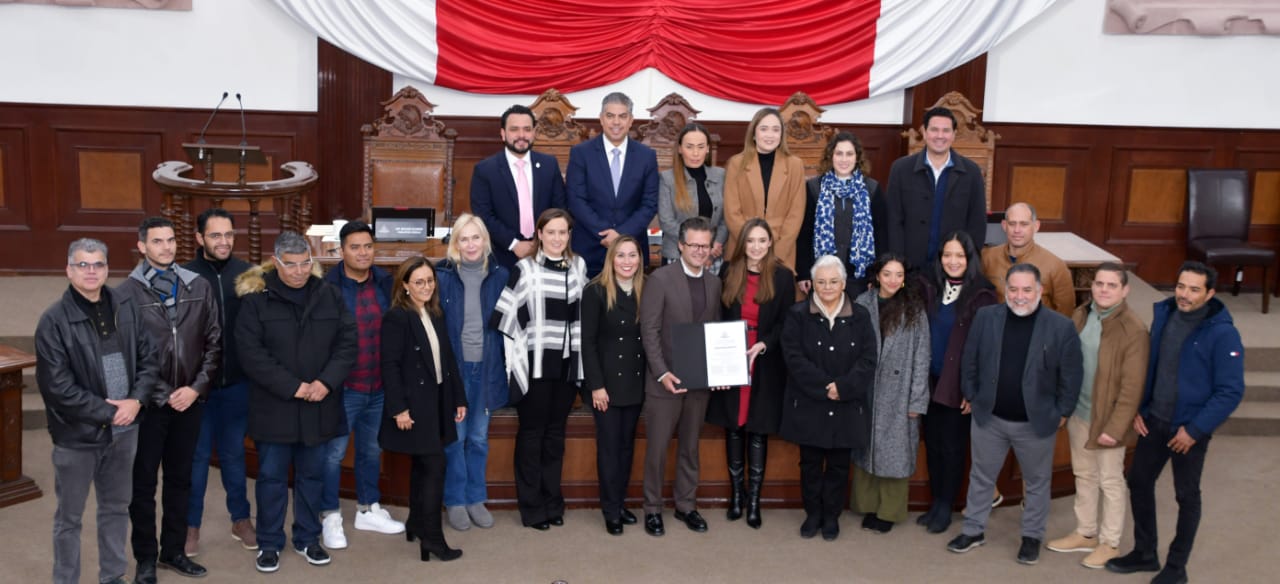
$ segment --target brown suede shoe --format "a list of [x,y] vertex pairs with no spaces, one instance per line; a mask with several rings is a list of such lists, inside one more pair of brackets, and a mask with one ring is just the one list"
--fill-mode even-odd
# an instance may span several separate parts
[[241,543],[242,547],[248,550],[257,550],[258,546],[255,529],[251,521],[246,518],[234,522],[231,531],[231,536]]
[[184,554],[188,557],[196,557],[199,553],[199,528],[195,527],[188,527],[186,541],[184,547]]

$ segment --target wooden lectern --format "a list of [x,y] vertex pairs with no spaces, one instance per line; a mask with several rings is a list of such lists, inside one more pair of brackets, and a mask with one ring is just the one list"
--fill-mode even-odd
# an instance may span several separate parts
[[22,474],[22,370],[36,364],[36,357],[11,347],[0,345],[0,508],[41,497],[42,492],[32,479]]
[[[249,246],[249,261],[256,264],[262,261],[262,246],[260,209],[263,202],[279,201],[276,208],[280,214],[280,229],[305,233],[311,222],[311,203],[304,195],[318,183],[318,175],[309,163],[298,161],[287,162],[280,167],[289,176],[277,180],[250,182],[246,180],[246,164],[268,164],[259,147],[246,145],[214,145],[199,143],[187,143],[182,146],[192,161],[203,165],[204,179],[198,179],[182,176],[194,169],[191,164],[178,161],[162,162],[153,173],[153,179],[165,194],[161,213],[174,223],[178,245],[178,261],[184,262],[193,259],[195,251],[193,210],[194,200],[206,200],[216,207],[221,207],[226,200],[246,201],[249,208],[248,234]],[[214,164],[235,163],[238,168],[238,179],[233,182],[214,180]]]

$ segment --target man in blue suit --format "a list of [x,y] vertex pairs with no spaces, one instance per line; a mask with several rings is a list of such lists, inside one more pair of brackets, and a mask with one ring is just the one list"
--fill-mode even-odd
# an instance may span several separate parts
[[490,233],[494,256],[501,265],[511,269],[518,260],[534,254],[534,229],[538,216],[548,208],[567,208],[565,185],[557,161],[553,156],[532,151],[535,134],[536,120],[532,111],[524,105],[514,105],[503,112],[501,135],[506,148],[475,165],[470,190],[472,212],[483,220]]
[[[656,214],[658,202],[659,176],[655,151],[643,144],[629,140],[628,136],[633,120],[631,99],[622,93],[616,92],[604,96],[600,118],[604,134],[572,148],[566,176],[570,211],[576,223],[572,236],[572,250],[586,260],[589,276],[593,277],[601,271],[607,248],[620,235],[631,235],[647,249],[647,228]],[[649,253],[642,253],[642,258],[647,266]]]

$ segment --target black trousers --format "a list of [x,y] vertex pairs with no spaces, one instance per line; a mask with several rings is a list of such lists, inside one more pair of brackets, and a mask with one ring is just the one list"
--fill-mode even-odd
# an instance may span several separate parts
[[1201,516],[1201,500],[1200,483],[1210,437],[1198,440],[1185,455],[1174,453],[1166,444],[1177,434],[1177,428],[1148,415],[1144,420],[1149,431],[1147,436],[1139,437],[1127,477],[1134,523],[1134,550],[1155,555],[1158,544],[1155,492],[1155,484],[1166,463],[1171,462],[1175,495],[1178,507],[1175,535],[1168,552],[1166,565],[1178,568],[1185,568],[1191,552]]
[[[138,445],[133,468],[133,491],[129,511],[132,528],[131,539],[134,557],[139,561],[153,561],[160,557],[168,559],[184,553],[194,453],[199,436],[204,404],[198,400],[185,411],[179,412],[169,406],[144,408],[139,425]],[[161,494],[162,514],[158,546],[155,503],[159,472],[163,467],[163,486]]]
[[445,542],[442,526],[442,511],[446,458],[442,452],[435,454],[412,455],[410,481],[408,531],[412,533],[424,543],[442,546]]
[[923,422],[930,490],[934,505],[943,504],[948,511],[954,508],[965,475],[964,466],[970,443],[970,415],[961,414],[961,410],[943,405],[936,402],[930,402]]
[[531,380],[529,393],[517,404],[518,426],[514,448],[514,466],[518,508],[524,525],[532,525],[562,516],[565,508],[561,485],[567,418],[576,393],[572,384],[564,381]]
[[609,405],[605,412],[592,408],[596,428],[597,464],[600,503],[605,520],[619,520],[625,504],[627,489],[631,475],[634,451],[634,442],[638,420],[642,409],[642,404],[627,406]]
[[838,518],[845,506],[850,467],[851,449],[830,449],[801,445],[800,452],[801,488],[803,504],[807,516],[819,516],[825,521]]

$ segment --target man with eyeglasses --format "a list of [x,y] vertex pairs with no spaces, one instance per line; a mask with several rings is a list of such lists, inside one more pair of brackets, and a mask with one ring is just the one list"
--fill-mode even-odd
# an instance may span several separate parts
[[296,232],[284,231],[277,237],[271,264],[255,267],[241,277],[236,287],[242,301],[235,331],[238,355],[249,384],[249,436],[255,440],[260,464],[256,487],[258,552],[255,569],[263,573],[277,572],[285,542],[284,523],[289,499],[288,486],[290,467],[294,472],[293,549],[311,565],[330,564],[330,557],[320,544],[321,529],[320,516],[327,442],[345,432],[342,385],[357,360],[357,329],[354,316],[346,307],[340,290],[321,279],[305,239]]
[[699,436],[709,401],[709,392],[701,390],[689,392],[670,368],[673,356],[673,330],[678,323],[718,321],[720,313],[721,280],[708,269],[714,229],[705,217],[692,217],[682,223],[679,230],[680,261],[656,269],[647,280],[641,302],[639,318],[648,367],[642,413],[646,421],[647,443],[643,478],[645,530],[650,536],[662,536],[665,532],[662,515],[666,462],[669,441],[678,433],[677,464],[673,494],[675,501],[675,518],[694,532],[707,532],[707,522],[696,510],[696,491],[699,475]]
[[44,402],[53,448],[52,452],[57,502],[53,525],[53,582],[60,584],[80,582],[81,521],[91,484],[97,495],[98,582],[123,583],[128,564],[124,543],[129,529],[128,508],[132,493],[134,460],[139,434],[135,418],[156,387],[158,368],[157,357],[141,328],[137,307],[130,295],[112,291],[105,283],[108,276],[107,247],[101,241],[86,238],[73,241],[68,249],[66,273],[71,284],[59,300],[44,312],[35,331],[37,384]]
[[[132,297],[138,309],[141,326],[158,356],[160,378],[141,416],[139,442],[134,468],[133,497],[129,510],[132,525],[131,540],[137,567],[136,583],[155,583],[157,565],[188,577],[204,577],[208,571],[185,555],[187,514],[190,498],[193,458],[202,423],[203,403],[214,383],[221,364],[221,319],[212,284],[194,272],[175,264],[176,240],[173,224],[162,216],[144,219],[138,229],[138,250],[144,257],[118,290]],[[163,479],[161,523],[157,545],[156,491],[161,467]]]
[[231,520],[231,536],[246,549],[257,550],[257,543],[247,495],[244,439],[247,429],[248,403],[248,387],[236,353],[233,330],[240,303],[235,291],[235,279],[251,267],[249,263],[233,256],[235,237],[233,217],[225,209],[214,207],[206,210],[197,217],[196,241],[199,246],[196,257],[184,267],[202,276],[214,287],[220,315],[222,358],[220,370],[207,397],[204,414],[192,466],[192,485],[187,517],[186,555],[194,558],[199,552],[199,532],[202,522],[211,455],[216,449],[220,470],[221,481],[226,493],[226,504]]

